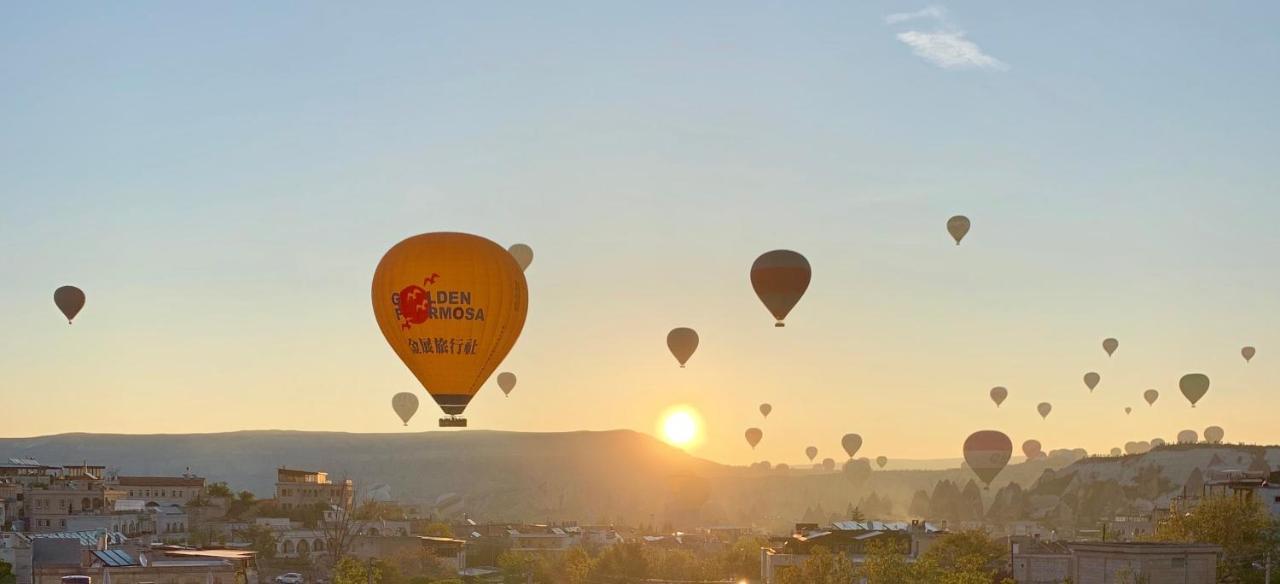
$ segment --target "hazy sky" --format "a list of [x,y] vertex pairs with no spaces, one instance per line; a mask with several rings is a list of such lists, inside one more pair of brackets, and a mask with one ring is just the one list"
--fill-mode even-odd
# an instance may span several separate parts
[[[549,431],[628,428],[650,432],[665,407],[686,402],[704,413],[708,437],[693,453],[724,462],[801,461],[809,444],[836,458],[842,433],[861,432],[866,457],[953,457],[971,431],[991,427],[1052,448],[1081,446],[1093,451],[1218,423],[1232,440],[1276,442],[1274,391],[1280,367],[1280,281],[1276,146],[1280,75],[1279,5],[1261,2],[1039,3],[739,2],[615,3],[261,3],[7,3],[0,17],[0,436],[69,432],[201,432],[270,428],[373,432],[402,430],[388,403],[393,392],[421,389],[379,335],[369,303],[370,276],[383,251],[410,234],[453,229],[533,246],[530,316],[522,338],[502,368],[520,376],[509,399],[491,381],[466,411],[473,428]],[[805,253],[815,270],[811,289],[780,330],[753,295],[747,272],[756,255],[778,247]],[[676,325],[697,328],[703,343],[684,371],[666,351],[665,334]],[[69,282],[87,290],[88,306],[70,328],[52,305],[52,291]],[[1177,392],[1176,380],[1188,370],[1208,373],[1215,385],[1194,411]],[[944,224],[956,212],[973,217],[973,232],[957,249]],[[440,412],[427,399],[409,430],[433,430]],[[1011,395],[998,411],[986,397],[992,385],[1006,385]],[[752,424],[766,432],[754,453],[741,435]],[[1091,396],[1080,379],[1091,369],[1104,379]],[[1164,394],[1153,409],[1140,400],[1149,386]],[[1111,360],[1099,345],[1109,335],[1121,340]],[[1245,343],[1260,349],[1250,366],[1238,354]],[[1040,400],[1055,404],[1046,422],[1034,412]],[[767,422],[755,410],[764,400],[775,406]]]

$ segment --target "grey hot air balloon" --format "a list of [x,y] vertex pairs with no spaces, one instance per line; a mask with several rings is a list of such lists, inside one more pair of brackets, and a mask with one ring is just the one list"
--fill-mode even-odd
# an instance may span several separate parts
[[1022,446],[1022,450],[1027,460],[1032,460],[1038,458],[1043,454],[1041,444],[1038,440],[1030,439],[1025,441]]
[[1125,414],[1127,415],[1131,414],[1132,408],[1126,406],[1124,409]]
[[1106,338],[1102,343],[1104,350],[1108,356],[1112,356],[1117,349],[1119,344],[1117,339],[1113,338]]
[[811,270],[809,262],[799,253],[788,250],[775,250],[766,253],[757,258],[751,267],[750,278],[754,290],[759,298],[776,320],[775,327],[783,327],[785,318],[802,297],[809,285],[811,278]]
[[85,303],[85,295],[82,290],[74,286],[66,285],[55,290],[54,297],[55,304],[68,320],[68,324],[71,324],[74,318],[81,310]]
[[749,445],[754,449],[761,440],[763,436],[762,430],[752,427],[754,428],[748,428],[745,432],[745,437]]
[[843,436],[841,442],[842,447],[847,454],[849,458],[853,458],[857,451],[859,450],[863,443],[863,438],[858,434],[854,433],[850,433]]
[[971,224],[969,217],[961,215],[957,215],[950,218],[947,222],[947,229],[949,233],[955,241],[957,246],[970,230]]
[[963,446],[964,460],[985,485],[988,490],[991,483],[1006,466],[1012,456],[1012,443],[1008,436],[1001,432],[993,430],[982,430],[974,433],[967,438]]
[[1194,444],[1198,442],[1198,435],[1196,431],[1188,429],[1178,433],[1177,438],[1177,442],[1180,444]]
[[1153,405],[1159,397],[1159,392],[1154,389],[1149,389],[1144,392],[1143,396],[1145,401],[1147,402],[1149,406]]
[[1194,408],[1196,404],[1207,392],[1210,386],[1210,380],[1206,375],[1198,373],[1191,373],[1183,376],[1179,382],[1179,386],[1182,393]]
[[696,331],[690,328],[680,327],[671,330],[667,336],[667,344],[670,351],[679,363],[681,368],[684,368],[686,363],[697,349],[699,342],[699,337]]
[[877,457],[875,461],[878,467],[882,469],[886,466],[888,461],[887,457],[882,455]]
[[805,453],[811,463],[816,457],[818,453],[818,449],[814,446],[810,446],[806,448]]
[[[502,372],[497,377],[497,384],[507,397],[515,387],[517,380],[516,376],[513,373],[507,372]],[[536,388],[534,393],[537,393]]]
[[[1160,447],[1166,444],[1163,439],[1157,437],[1152,439],[1149,443],[1150,447]],[[1139,444],[1145,444],[1144,442]]]
[[829,472],[834,470],[836,466],[835,460],[831,458],[824,458],[821,464],[824,470]]
[[767,403],[763,403],[759,405],[759,410],[763,417],[767,418],[772,410],[772,406]]
[[1042,402],[1037,405],[1037,410],[1043,419],[1048,416],[1052,409],[1052,405],[1047,402]]
[[1007,397],[1009,391],[1004,387],[998,386],[992,388],[989,393],[991,400],[999,407]]
[[1223,428],[1216,426],[1209,426],[1204,430],[1203,434],[1206,441],[1215,444],[1220,444],[1222,441],[1225,435]]
[[1114,457],[1120,456],[1124,453],[1123,452],[1120,448],[1116,447],[1115,447],[1110,450],[1110,455]]
[[533,251],[530,246],[522,243],[518,243],[511,246],[508,251],[516,260],[522,271],[526,271],[531,264],[534,256]]
[[1100,375],[1095,372],[1089,372],[1084,375],[1083,379],[1088,389],[1092,392],[1100,382]]
[[1241,353],[1242,357],[1246,360],[1246,363],[1250,362],[1252,358],[1256,355],[1256,348],[1252,346],[1246,346],[1241,349]]
[[394,395],[392,401],[393,409],[405,426],[415,414],[419,407],[419,402],[418,398],[415,394],[407,392],[401,392]]

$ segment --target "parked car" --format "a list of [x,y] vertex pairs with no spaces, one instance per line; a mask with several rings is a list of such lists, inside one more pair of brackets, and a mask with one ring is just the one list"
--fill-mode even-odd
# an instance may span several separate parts
[[304,584],[304,577],[298,573],[285,573],[275,577],[272,581],[276,584]]

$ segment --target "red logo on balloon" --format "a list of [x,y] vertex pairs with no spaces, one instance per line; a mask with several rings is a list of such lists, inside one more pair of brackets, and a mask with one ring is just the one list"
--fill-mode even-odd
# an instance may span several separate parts
[[401,328],[408,329],[411,325],[424,323],[430,316],[431,301],[426,290],[416,285],[410,285],[399,292],[399,309],[404,321]]

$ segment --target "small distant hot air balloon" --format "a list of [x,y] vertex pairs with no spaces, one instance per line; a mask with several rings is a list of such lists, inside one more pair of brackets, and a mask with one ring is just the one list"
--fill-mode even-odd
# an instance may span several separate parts
[[1108,356],[1112,356],[1117,349],[1119,344],[1117,339],[1113,338],[1106,338],[1102,344],[1104,349]]
[[1256,353],[1256,348],[1252,346],[1246,346],[1241,349],[1241,354],[1248,364],[1255,355]]
[[1144,392],[1143,396],[1145,401],[1151,406],[1156,402],[1159,397],[1159,392],[1154,389],[1149,389]]
[[1198,442],[1198,435],[1196,431],[1188,429],[1189,430],[1184,430],[1178,433],[1177,438],[1177,442],[1180,444],[1194,444]]
[[667,344],[670,351],[677,360],[683,369],[686,363],[696,350],[699,343],[699,338],[697,332],[690,328],[680,327],[671,330],[667,336]]
[[818,453],[818,449],[814,446],[810,446],[806,448],[805,453],[811,463],[816,457]]
[[755,428],[748,428],[745,433],[745,437],[749,445],[754,449],[761,440],[763,436],[762,430]]
[[1027,460],[1032,460],[1040,457],[1043,453],[1041,443],[1037,440],[1031,439],[1023,442],[1022,450]]
[[853,458],[862,445],[863,441],[862,437],[858,434],[854,433],[850,433],[843,436],[841,441],[842,447],[847,454],[849,458]]
[[1123,455],[1123,451],[1119,448],[1117,447],[1113,447],[1110,451],[1110,455],[1114,457]]
[[1193,373],[1184,375],[1179,382],[1179,386],[1182,393],[1194,408],[1196,404],[1207,392],[1210,386],[1210,380],[1205,374]]
[[882,469],[886,466],[888,461],[887,457],[882,455],[877,457],[875,461],[878,467]]
[[1043,419],[1047,418],[1052,409],[1052,405],[1047,402],[1042,402],[1037,405],[1037,410]]
[[533,260],[533,251],[529,245],[518,243],[511,246],[508,251],[516,261],[522,271],[526,271]]
[[971,224],[970,219],[962,215],[957,215],[950,218],[947,222],[947,229],[949,233],[955,241],[957,246],[970,230]]
[[1006,466],[1012,455],[1012,443],[1008,436],[1001,432],[993,430],[982,430],[974,433],[968,437],[964,443],[963,450],[965,460],[968,465],[985,485],[988,490],[991,483]]
[[74,318],[81,310],[85,303],[85,295],[82,290],[74,286],[67,285],[60,287],[55,290],[54,297],[55,304],[68,320],[68,324],[71,324]]
[[[1157,437],[1152,439],[1149,444],[1150,447],[1158,447],[1165,446],[1166,442],[1162,439]],[[1145,443],[1138,443],[1139,445],[1148,444],[1144,442]]]
[[761,255],[753,264],[750,273],[750,280],[757,295],[776,320],[775,327],[785,327],[784,320],[806,291],[811,279],[811,269],[807,260],[799,253],[788,250],[774,250]]
[[1095,372],[1087,372],[1083,378],[1084,382],[1090,391],[1091,393],[1096,387],[1100,381],[1100,375]]
[[419,408],[419,400],[415,394],[407,392],[401,392],[394,395],[392,401],[392,405],[395,412],[407,427],[407,424]]
[[763,403],[759,405],[759,410],[763,417],[767,418],[772,410],[772,406],[767,403]]
[[1124,410],[1125,414],[1127,415],[1131,414],[1132,408],[1130,407],[1125,407]]
[[1221,443],[1225,434],[1223,428],[1216,426],[1210,426],[1205,429],[1203,434],[1206,441],[1215,444]]
[[821,464],[824,470],[829,472],[835,470],[836,463],[834,459],[830,458],[824,458]]
[[989,393],[992,401],[999,407],[1007,397],[1009,391],[1004,387],[998,386],[992,388]]
[[507,397],[515,387],[517,380],[516,376],[512,373],[508,372],[502,372],[497,377],[497,384]]
[[523,327],[528,307],[527,281],[511,253],[486,238],[462,233],[428,233],[411,237],[394,245],[381,259],[373,276],[372,301],[376,321],[390,346],[449,417],[439,421],[442,427],[466,426],[466,420],[458,417],[513,347]]

